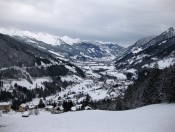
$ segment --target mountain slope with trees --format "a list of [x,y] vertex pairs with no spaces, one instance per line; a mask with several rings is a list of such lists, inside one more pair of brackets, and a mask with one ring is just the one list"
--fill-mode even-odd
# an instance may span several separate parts
[[[47,52],[45,52],[25,43],[18,41],[11,37],[6,35],[0,34],[0,80],[1,84],[0,89],[0,101],[12,101],[14,109],[22,103],[30,102],[33,98],[40,97],[44,97],[55,94],[63,89],[67,86],[70,85],[69,82],[61,81],[61,77],[69,75],[74,75],[81,78],[85,77],[84,73],[81,69],[74,65],[70,63],[55,57]],[[37,82],[41,84],[39,86],[36,84],[35,88],[31,89],[28,85],[25,85],[25,81],[29,84],[33,85],[36,79],[38,78],[42,80],[43,77],[51,78],[47,81]],[[20,82],[20,84],[14,83],[16,84],[12,85],[12,81]],[[6,87],[7,83],[5,85],[5,81],[9,83],[10,87]],[[22,82],[25,86],[21,86]]]
[[[175,49],[175,31],[173,27],[171,27],[166,31],[159,35],[155,37],[146,43],[139,45],[135,44],[132,46],[130,46],[128,52],[123,54],[121,57],[116,60],[115,65],[117,69],[132,68],[137,68],[135,69],[141,68],[145,66],[149,67],[150,65],[156,61],[161,61],[165,59],[172,58],[172,59],[175,58],[175,53],[174,55]],[[133,48],[130,48],[131,47]]]

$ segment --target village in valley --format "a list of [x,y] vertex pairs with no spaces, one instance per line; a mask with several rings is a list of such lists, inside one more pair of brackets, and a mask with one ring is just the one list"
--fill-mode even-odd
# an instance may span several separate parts
[[[125,73],[118,71],[116,71],[114,66],[110,66],[103,62],[98,63],[92,62],[87,63],[78,63],[76,64],[84,70],[87,78],[81,78],[75,75],[70,75],[61,78],[63,82],[71,82],[71,85],[69,85],[65,88],[62,88],[61,91],[53,95],[42,97],[38,95],[29,102],[23,101],[23,103],[16,105],[12,104],[15,102],[0,102],[0,110],[5,113],[7,113],[14,109],[17,112],[21,112],[23,117],[27,117],[32,114],[36,115],[39,114],[39,111],[45,111],[49,112],[53,114],[59,114],[65,112],[72,111],[76,111],[96,109],[96,102],[105,101],[109,99],[115,100],[118,96],[122,97],[124,92],[128,85],[132,83],[132,81],[127,79],[127,74],[130,73],[134,78],[135,70],[133,69],[125,71]],[[1,80],[1,90],[14,91],[13,89],[17,87],[21,84],[21,87],[25,87],[28,89],[39,89],[42,87],[44,90],[44,86],[42,81],[38,81],[35,78],[35,82],[32,86],[28,81],[30,88],[27,88],[26,84],[28,84],[23,80],[19,81],[15,80],[5,81]],[[43,81],[47,81],[44,78]]]

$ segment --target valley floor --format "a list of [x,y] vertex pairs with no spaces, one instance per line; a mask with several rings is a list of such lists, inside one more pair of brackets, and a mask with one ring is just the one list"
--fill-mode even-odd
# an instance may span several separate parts
[[136,109],[125,111],[108,111],[94,110],[74,112],[69,112],[61,114],[52,114],[49,112],[44,111],[40,111],[40,114],[36,116],[32,115],[28,117],[21,117],[20,113],[3,114],[0,118],[0,132],[59,132],[115,132],[175,132],[174,118],[175,120],[175,104],[155,104],[157,105],[152,105]]

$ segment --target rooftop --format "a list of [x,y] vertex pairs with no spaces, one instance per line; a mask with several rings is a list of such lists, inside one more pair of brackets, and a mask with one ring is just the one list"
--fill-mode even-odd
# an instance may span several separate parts
[[0,102],[0,105],[10,105],[12,103],[8,102]]

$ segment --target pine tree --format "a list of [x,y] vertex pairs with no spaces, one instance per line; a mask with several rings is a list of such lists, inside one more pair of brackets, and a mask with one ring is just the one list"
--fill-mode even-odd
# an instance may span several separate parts
[[40,108],[44,108],[45,106],[45,104],[44,104],[42,99],[40,99],[38,107]]

